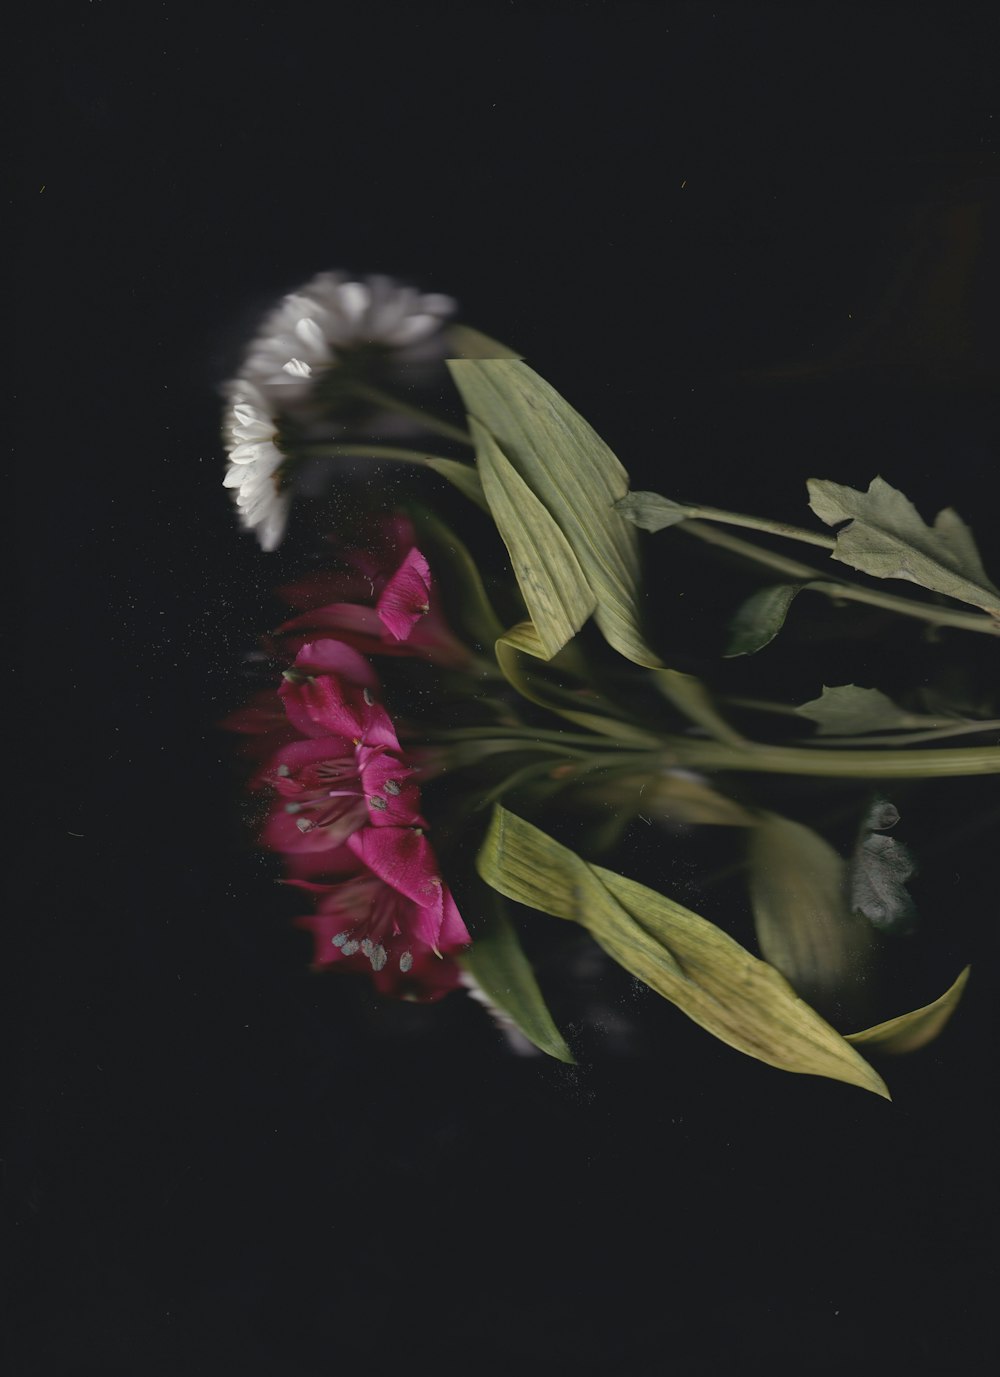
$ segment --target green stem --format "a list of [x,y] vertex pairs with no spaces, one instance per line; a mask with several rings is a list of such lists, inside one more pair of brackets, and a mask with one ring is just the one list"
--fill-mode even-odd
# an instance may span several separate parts
[[839,737],[829,743],[834,746],[896,745],[901,746],[915,745],[961,735],[979,734],[1000,731],[1000,720],[953,724],[946,727],[934,728],[918,731]]
[[425,428],[445,437],[471,447],[473,442],[466,431],[444,420],[406,402],[393,394],[365,383],[355,382],[351,388],[357,396],[383,409],[394,411],[409,418]]
[[821,592],[830,597],[862,602],[939,625],[949,625],[984,634],[1000,635],[1000,622],[987,615],[966,612],[921,602],[838,580],[832,580],[821,571],[695,521],[678,523],[677,528],[702,540],[746,557],[786,575],[799,582],[807,582],[811,591]]
[[1000,747],[964,747],[926,751],[839,750],[818,748],[753,745],[743,749],[734,749],[714,741],[694,741],[684,738],[668,738],[667,763],[698,768],[826,777],[887,779],[923,778],[1000,773]]
[[684,504],[691,517],[723,524],[728,524],[776,535],[833,550],[836,545],[836,538],[785,523],[726,511],[707,506]]

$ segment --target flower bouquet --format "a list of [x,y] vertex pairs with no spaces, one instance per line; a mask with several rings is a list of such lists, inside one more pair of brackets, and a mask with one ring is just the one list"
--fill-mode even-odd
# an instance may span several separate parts
[[[875,974],[893,959],[893,941],[916,928],[912,850],[893,833],[901,818],[894,792],[920,780],[998,773],[996,702],[922,677],[892,697],[876,684],[832,683],[806,703],[753,699],[727,691],[716,670],[773,642],[799,599],[833,619],[842,638],[905,623],[917,656],[928,637],[950,638],[958,666],[967,646],[1000,634],[1000,600],[965,522],[948,508],[928,526],[907,497],[877,476],[864,492],[821,478],[807,484],[815,524],[807,529],[631,489],[627,470],[574,407],[509,348],[455,321],[455,302],[380,278],[323,273],[283,300],[263,321],[225,395],[226,478],[241,524],[272,552],[290,525],[305,550],[306,571],[277,590],[286,610],[252,657],[258,690],[226,723],[242,737],[260,844],[280,857],[285,882],[299,894],[316,970],[362,973],[385,996],[431,1002],[464,990],[497,1020],[512,1047],[573,1061],[573,1051],[548,1010],[526,940],[540,912],[573,927],[632,977],[732,1047],[777,1068],[838,1079],[888,1097],[884,1079],[865,1057],[920,1048],[940,1031],[959,1001],[969,969],[947,973],[939,998],[911,1011],[885,1004]],[[732,837],[758,953],[669,894],[620,872],[624,837],[640,833],[652,860],[704,829]],[[698,544],[751,580],[696,674],[670,651],[662,613],[685,589],[659,584],[643,570],[671,543]],[[833,781],[847,782],[831,818],[814,817]],[[792,544],[811,546],[812,561],[789,557]]]

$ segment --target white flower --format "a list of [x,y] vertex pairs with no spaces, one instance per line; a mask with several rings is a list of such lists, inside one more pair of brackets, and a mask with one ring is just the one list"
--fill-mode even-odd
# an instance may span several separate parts
[[233,491],[239,519],[245,530],[255,530],[259,543],[265,551],[273,551],[281,541],[288,520],[289,498],[279,487],[278,472],[285,459],[276,442],[277,426],[259,390],[249,383],[238,381],[230,388],[230,405],[226,414],[224,437],[229,461],[223,483]]
[[[398,364],[408,366],[407,388],[425,381],[420,366],[433,367],[446,355],[446,345],[441,327],[457,308],[449,296],[422,293],[377,274],[359,282],[342,273],[326,272],[282,299],[265,317],[247,349],[238,377],[225,388],[228,403],[223,432],[229,461],[224,484],[234,490],[238,514],[244,528],[255,530],[263,549],[274,550],[282,538],[288,515],[287,467],[281,472],[287,486],[279,488],[279,471],[287,461],[275,441],[281,418],[292,420],[299,435],[318,442],[339,438],[344,433],[334,405],[332,415],[323,415],[323,392],[316,393],[316,384],[323,374],[335,370],[353,350],[381,345],[386,359],[373,361],[376,370]],[[378,437],[413,431],[413,416],[380,411],[366,414],[360,428]]]

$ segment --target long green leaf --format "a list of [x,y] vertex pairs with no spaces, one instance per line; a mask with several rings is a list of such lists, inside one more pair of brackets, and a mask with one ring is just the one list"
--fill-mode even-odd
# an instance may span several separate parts
[[889,1098],[879,1075],[797,995],[778,971],[755,958],[714,925],[651,890],[601,867],[593,866],[527,822],[498,806],[476,863],[483,879],[508,897],[542,911],[582,924],[613,958],[721,1040],[755,1058],[789,1071],[821,1075],[857,1085]]
[[[544,659],[552,658],[575,634],[596,608],[596,601],[570,545],[549,512],[506,458],[494,438],[473,418],[469,418],[477,449],[479,473],[490,509],[507,550]],[[536,653],[523,636],[518,647]]]
[[807,999],[826,998],[835,993],[842,995],[863,980],[874,937],[868,924],[849,910],[845,895],[847,864],[823,838],[804,825],[768,812],[748,834],[749,885],[758,945],[765,959],[783,973],[796,990]]
[[875,1048],[880,1052],[901,1054],[917,1050],[936,1038],[950,1018],[958,1004],[970,975],[971,967],[966,966],[946,992],[929,1004],[856,1033],[846,1035],[846,1040],[852,1044]]
[[833,558],[874,577],[903,579],[1000,616],[1000,590],[988,579],[970,529],[951,508],[940,511],[931,527],[924,522],[911,501],[878,476],[864,493],[826,480],[808,480],[810,507],[828,525],[850,523],[838,532]]
[[606,444],[558,392],[521,361],[489,359],[449,361],[449,367],[470,416],[492,434],[503,453],[558,524],[574,552],[596,600],[595,621],[610,644],[628,659],[652,669],[662,663],[642,637],[638,604],[639,570],[636,530],[614,507],[628,492],[628,474]]
[[516,351],[488,336],[468,326],[460,324],[451,324],[446,331],[446,339],[449,356],[465,359],[519,359],[523,356]]
[[572,1063],[575,1059],[552,1018],[517,933],[497,892],[484,887],[484,901],[473,944],[459,959],[491,1003],[504,1013],[529,1040],[542,1051],[563,1062]]

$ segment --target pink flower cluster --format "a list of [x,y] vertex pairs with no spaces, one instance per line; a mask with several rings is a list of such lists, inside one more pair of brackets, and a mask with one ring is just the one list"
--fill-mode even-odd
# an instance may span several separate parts
[[[378,675],[362,651],[454,656],[465,649],[452,638],[439,614],[437,627],[431,619],[433,599],[428,561],[409,541],[409,547],[391,577],[364,570],[365,587],[377,593],[375,608],[341,601],[308,611],[278,630],[298,642],[297,653],[277,692],[278,705],[263,695],[228,723],[232,728],[258,735],[269,754],[254,783],[271,791],[272,805],[260,840],[284,857],[289,883],[315,897],[315,912],[297,921],[314,935],[314,964],[367,970],[383,993],[426,1000],[438,998],[460,984],[460,967],[451,955],[471,942],[426,834],[419,789],[388,713],[380,700]],[[336,630],[337,637],[302,640],[304,623],[309,631]],[[389,551],[409,534],[406,525],[390,532]],[[343,592],[352,575],[338,575]],[[302,604],[302,589],[292,595]]]

